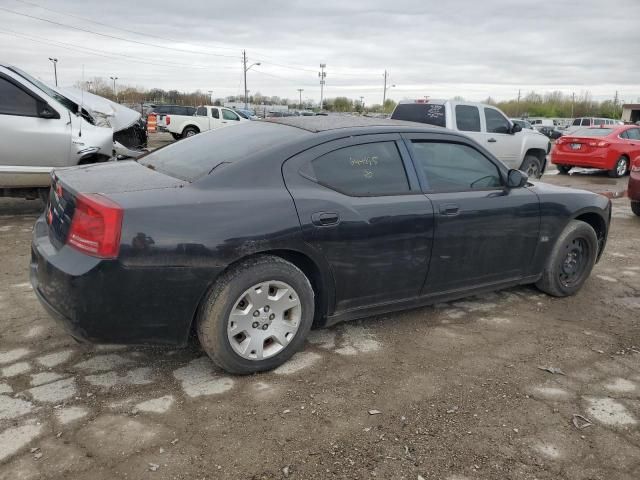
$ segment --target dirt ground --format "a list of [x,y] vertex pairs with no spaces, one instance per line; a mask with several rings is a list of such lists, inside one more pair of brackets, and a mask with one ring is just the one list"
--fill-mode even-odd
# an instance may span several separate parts
[[[195,344],[184,350],[78,345],[43,312],[28,282],[31,228],[42,207],[35,201],[0,199],[0,480],[31,479],[317,479],[604,479],[630,480],[640,478],[640,218],[632,216],[627,198],[615,198],[612,228],[606,252],[582,291],[573,298],[557,299],[525,287],[375,318],[313,332],[304,350],[277,371],[248,377],[231,377],[216,369]],[[616,197],[622,195],[627,180],[612,180],[601,174],[554,175],[551,171],[544,181],[584,187]]]

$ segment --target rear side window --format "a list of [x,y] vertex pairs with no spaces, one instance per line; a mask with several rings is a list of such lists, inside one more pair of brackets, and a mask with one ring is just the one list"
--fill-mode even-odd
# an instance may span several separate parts
[[311,163],[314,176],[318,182],[328,187],[348,195],[359,196],[387,195],[405,193],[409,191],[409,184],[402,160],[395,142],[390,141],[350,146],[333,151],[315,159]]
[[417,122],[442,127],[446,127],[446,119],[445,106],[442,104],[418,103],[400,103],[395,109],[391,117],[393,119]]
[[198,107],[196,111],[196,116],[207,116],[207,112],[206,107]]
[[591,124],[591,120],[588,118],[583,118],[582,121],[581,125],[584,126],[590,126]]
[[219,110],[216,108],[212,108],[211,111],[211,116],[214,118],[219,119]]
[[627,135],[628,138],[634,140],[640,140],[640,129],[638,128],[633,128],[626,131]]
[[509,133],[510,129],[510,124],[506,118],[502,114],[496,110],[491,108],[484,108],[485,113],[486,125],[487,132],[492,133],[500,133],[505,134]]
[[462,191],[500,188],[502,183],[499,171],[496,165],[476,150],[466,145],[453,143],[412,141],[414,156],[417,163],[416,167],[422,170],[427,183],[427,190],[431,192],[443,192]]
[[37,117],[37,103],[36,99],[14,84],[3,78],[0,78],[0,114],[9,115],[28,116]]
[[458,130],[463,131],[480,132],[481,130],[479,109],[476,106],[460,105],[455,106],[456,118],[456,126]]
[[604,119],[594,119],[594,125],[597,126],[604,125],[605,123]]

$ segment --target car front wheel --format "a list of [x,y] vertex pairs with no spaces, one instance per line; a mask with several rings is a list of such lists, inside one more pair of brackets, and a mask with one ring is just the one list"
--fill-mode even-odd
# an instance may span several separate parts
[[301,348],[313,322],[314,312],[314,294],[311,284],[303,272],[294,265],[279,257],[271,256],[260,256],[242,262],[221,277],[209,293],[200,309],[197,322],[198,337],[203,348],[213,361],[227,372],[235,374],[248,374],[273,369],[282,364]]
[[587,223],[573,219],[559,236],[546,262],[541,278],[536,284],[539,289],[552,296],[561,297],[573,295],[580,289],[589,276],[597,258],[598,248],[598,240],[594,229]]

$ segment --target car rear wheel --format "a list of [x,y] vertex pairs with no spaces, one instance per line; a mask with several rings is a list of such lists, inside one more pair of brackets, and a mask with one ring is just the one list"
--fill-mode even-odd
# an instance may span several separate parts
[[635,215],[640,216],[640,201],[631,201],[631,207],[632,211]]
[[617,161],[614,168],[608,172],[610,177],[614,178],[618,178],[623,176],[627,174],[629,162],[627,157],[621,156]]
[[542,175],[542,171],[541,164],[538,158],[532,155],[526,155],[520,169],[520,170],[524,171],[530,178],[534,178],[539,179]]
[[200,309],[197,321],[197,332],[202,347],[215,363],[229,373],[248,374],[273,369],[282,364],[301,348],[313,322],[314,312],[314,292],[308,279],[300,269],[279,257],[271,256],[261,256],[242,262],[225,274],[210,291]]
[[571,166],[561,165],[556,165],[557,168],[559,173],[564,175],[568,174],[572,167]]
[[541,278],[536,284],[539,289],[550,295],[560,297],[573,295],[580,289],[589,276],[594,265],[598,251],[598,240],[594,229],[587,223],[572,219],[558,238],[546,262]]
[[186,127],[183,131],[182,135],[181,136],[182,138],[186,138],[191,137],[200,133],[198,129],[194,127]]

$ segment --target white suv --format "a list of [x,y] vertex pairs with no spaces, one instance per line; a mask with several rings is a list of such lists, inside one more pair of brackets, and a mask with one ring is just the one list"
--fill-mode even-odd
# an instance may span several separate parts
[[450,100],[418,100],[414,101],[401,101],[396,107],[390,118],[394,119],[419,122],[458,131],[468,136],[484,147],[510,168],[523,170],[531,177],[540,178],[546,166],[546,156],[550,149],[550,143],[547,137],[534,130],[524,129],[510,121],[499,109],[490,105]]

